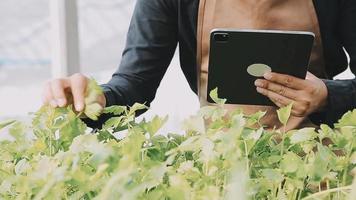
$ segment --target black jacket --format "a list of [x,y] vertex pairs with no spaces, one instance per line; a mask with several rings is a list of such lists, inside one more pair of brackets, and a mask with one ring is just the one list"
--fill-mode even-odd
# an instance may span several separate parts
[[[197,38],[197,19],[199,0],[138,0],[134,12],[127,37],[127,43],[123,55],[121,65],[108,83],[103,86],[107,101],[107,105],[131,105],[136,102],[149,103],[154,99],[157,89],[170,63],[178,43],[179,47],[181,67],[193,91],[197,93],[197,67],[196,60]],[[318,16],[323,43],[327,74],[331,78],[345,70],[349,64],[353,72],[356,73],[356,0],[314,0],[316,11]],[[313,121],[331,124],[345,112],[356,107],[356,80],[348,81],[325,81],[329,91],[328,105],[324,113],[312,114]],[[351,59],[349,63],[343,48],[347,51]]]

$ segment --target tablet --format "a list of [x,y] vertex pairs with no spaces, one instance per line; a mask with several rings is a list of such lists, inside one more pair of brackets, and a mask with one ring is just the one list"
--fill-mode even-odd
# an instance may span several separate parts
[[[309,62],[315,35],[310,32],[280,31],[266,30],[247,30],[225,29],[215,29],[211,32],[210,43],[210,49],[207,93],[218,87],[219,97],[226,98],[228,104],[265,105],[275,105],[268,98],[258,93],[254,84],[255,80],[259,78],[263,78],[264,73],[270,71],[286,74],[305,79]],[[208,102],[213,103],[212,99],[208,96]]]

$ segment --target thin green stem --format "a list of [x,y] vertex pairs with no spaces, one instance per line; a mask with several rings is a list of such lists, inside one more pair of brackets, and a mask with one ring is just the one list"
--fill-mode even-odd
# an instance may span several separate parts
[[282,138],[281,147],[281,156],[285,155],[284,154],[284,145],[285,139],[286,129],[286,125],[284,125],[283,130]]
[[249,164],[249,160],[248,155],[249,155],[247,147],[247,144],[245,140],[244,141],[244,145],[246,160],[246,168],[248,176],[250,176]]
[[298,189],[298,193],[297,196],[298,200],[300,200],[301,199],[302,189]]
[[[340,192],[338,190],[337,195],[338,198],[336,199],[340,199]],[[340,187],[340,184],[338,180],[337,186]]]
[[83,111],[79,112],[76,116],[76,118],[80,118],[80,117],[83,113],[85,111]]
[[[331,189],[330,188],[330,183],[329,178],[326,182],[327,190]],[[329,192],[328,197],[328,199],[331,200],[331,197]]]
[[296,200],[297,196],[296,198],[297,192],[294,188],[293,191],[292,190],[291,195],[288,196],[288,199],[291,200]]
[[315,193],[304,198],[303,199],[303,200],[314,199],[318,197],[323,195],[328,194],[335,192],[338,192],[346,190],[351,190],[351,186],[345,186],[343,187],[342,187],[326,190],[316,193]]
[[275,199],[276,199],[278,195],[277,191],[278,193],[278,187],[276,187],[275,183],[274,185],[273,188],[274,186],[273,190],[273,194],[272,198]]
[[[344,171],[343,172],[342,185],[346,185],[348,171],[348,167],[345,167]],[[350,145],[350,149],[352,149],[348,151],[347,154],[347,160],[351,160],[350,159],[352,155],[353,143],[353,139]]]

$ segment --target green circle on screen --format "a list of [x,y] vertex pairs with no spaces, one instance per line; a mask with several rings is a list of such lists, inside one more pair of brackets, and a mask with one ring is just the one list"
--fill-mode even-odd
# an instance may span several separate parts
[[248,74],[252,75],[250,76],[259,77],[263,77],[264,74],[270,72],[272,72],[271,66],[270,68],[268,65],[264,64],[256,63],[258,64],[253,64],[248,67],[247,70]]

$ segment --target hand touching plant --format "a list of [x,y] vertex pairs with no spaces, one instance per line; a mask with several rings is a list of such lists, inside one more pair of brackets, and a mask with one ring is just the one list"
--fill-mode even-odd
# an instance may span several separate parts
[[256,80],[255,83],[258,92],[269,98],[273,102],[279,107],[284,107],[288,105],[293,102],[292,115],[299,117],[307,116],[308,115],[323,108],[327,103],[327,99],[328,93],[327,88],[323,81],[309,72],[307,74],[306,80],[300,79],[292,76],[275,73],[266,73],[263,77],[267,80],[260,79]]
[[[68,105],[73,103],[75,107],[76,111],[80,112],[84,110],[85,101],[86,93],[87,88],[90,83],[89,79],[85,76],[81,74],[75,74],[67,78],[55,79],[50,81],[45,85],[43,93],[43,100],[45,104],[49,104],[53,107],[64,107]],[[91,99],[92,103],[96,102],[103,108],[105,107],[106,101],[104,94],[101,93],[95,97],[97,99]]]

